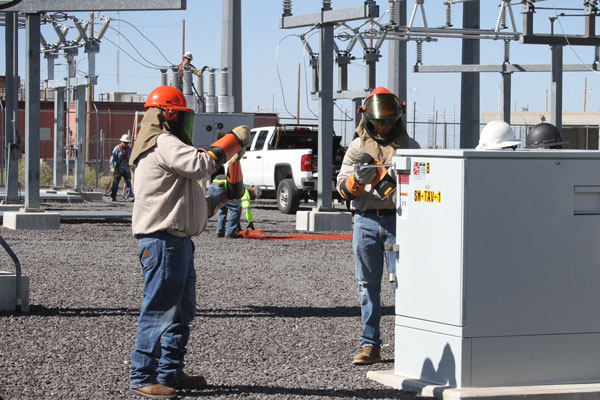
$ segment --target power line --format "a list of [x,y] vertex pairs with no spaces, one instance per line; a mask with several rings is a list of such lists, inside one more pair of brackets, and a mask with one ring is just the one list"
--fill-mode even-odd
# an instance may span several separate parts
[[[144,57],[132,42],[121,32],[119,32],[119,35],[123,37],[133,48],[141,58],[149,64],[154,66],[160,69],[165,67],[153,63]],[[108,27],[112,29],[116,31],[117,31],[117,29],[110,26]]]
[[134,61],[142,66],[143,66],[146,68],[156,70],[160,69],[161,68],[152,67],[144,64],[139,61],[134,57],[114,42],[106,37],[102,38],[106,40],[122,51],[127,55]]
[[154,46],[165,60],[166,61],[171,65],[175,65],[177,63],[174,63],[167,59],[166,57],[157,45],[150,39],[141,32],[136,26],[129,22],[125,20],[121,19],[115,19],[113,20],[121,21],[129,25],[133,28],[144,38]]

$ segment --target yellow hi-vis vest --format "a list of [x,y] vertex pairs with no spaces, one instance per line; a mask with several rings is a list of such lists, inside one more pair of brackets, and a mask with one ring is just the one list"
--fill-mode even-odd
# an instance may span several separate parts
[[[244,186],[244,192],[241,198],[237,200],[242,206],[242,210],[248,223],[253,223],[253,217],[251,207],[250,193],[246,186]],[[217,184],[227,186],[227,181],[223,179],[214,179],[212,182]]]

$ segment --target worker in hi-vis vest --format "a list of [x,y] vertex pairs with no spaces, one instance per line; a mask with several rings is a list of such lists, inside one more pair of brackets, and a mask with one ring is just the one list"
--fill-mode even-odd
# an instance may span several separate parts
[[[244,192],[241,198],[237,200],[232,200],[219,209],[216,232],[218,237],[239,238],[238,232],[241,230],[241,213],[243,212],[248,223],[246,230],[254,230],[253,217],[251,206],[251,201],[260,198],[262,190],[254,185],[244,186]],[[213,180],[209,189],[209,194],[217,192],[221,186],[226,186],[228,181],[219,176]]]

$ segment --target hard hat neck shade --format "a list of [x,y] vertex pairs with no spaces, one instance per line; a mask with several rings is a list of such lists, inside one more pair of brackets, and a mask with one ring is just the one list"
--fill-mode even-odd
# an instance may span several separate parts
[[399,118],[393,122],[388,134],[385,136],[380,136],[377,131],[376,128],[372,122],[368,120],[365,121],[365,128],[370,137],[376,142],[381,145],[386,146],[392,143],[396,138],[402,131],[401,126],[403,119]]

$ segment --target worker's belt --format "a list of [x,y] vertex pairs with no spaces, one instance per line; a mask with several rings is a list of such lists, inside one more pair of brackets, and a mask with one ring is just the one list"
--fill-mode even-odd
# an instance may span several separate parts
[[388,216],[392,216],[396,215],[396,209],[370,209],[368,210],[356,210],[355,213],[365,216],[368,215],[375,215],[379,217]]

